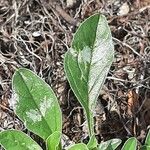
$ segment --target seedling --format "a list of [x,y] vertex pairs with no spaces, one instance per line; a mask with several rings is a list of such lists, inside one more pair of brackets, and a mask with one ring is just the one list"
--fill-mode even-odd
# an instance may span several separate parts
[[[98,144],[96,137],[95,139],[93,114],[98,96],[106,77],[112,63],[114,55],[114,47],[112,43],[112,39],[110,30],[105,17],[99,14],[95,14],[84,21],[80,26],[74,36],[71,47],[68,51],[65,56],[64,65],[66,75],[72,89],[75,95],[82,106],[84,110],[86,117],[90,139],[87,145],[83,143],[74,144],[66,148],[68,150],[114,150],[120,145],[121,141],[120,139],[114,139]],[[21,68],[16,71],[13,76],[12,80],[13,98],[14,110],[17,115],[24,123],[27,129],[39,136],[45,141],[46,147],[47,150],[62,150],[61,140],[62,130],[62,116],[59,104],[57,99],[51,87],[47,84],[33,72],[27,69]],[[0,132],[0,144],[7,150],[42,150],[39,144],[23,132],[16,130],[8,130]],[[121,150],[132,150],[136,149],[137,141],[135,138],[130,138],[125,144]],[[150,134],[148,134],[144,147],[150,147],[149,143],[150,139]]]

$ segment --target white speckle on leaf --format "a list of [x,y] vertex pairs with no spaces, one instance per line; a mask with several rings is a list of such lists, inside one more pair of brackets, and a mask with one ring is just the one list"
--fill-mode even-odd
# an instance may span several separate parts
[[82,51],[78,52],[80,53],[78,54],[80,59],[79,58],[79,62],[90,63],[91,57],[91,49],[87,46],[85,47],[84,47]]
[[27,112],[26,113],[27,117],[31,119],[33,122],[33,123],[38,122],[42,120],[42,117],[45,117],[46,111],[53,106],[52,103],[52,101],[51,100],[46,98],[46,95],[41,101],[41,103],[40,103],[38,108],[40,109],[31,109]]
[[40,104],[40,110],[43,116],[45,116],[46,110],[51,107],[51,103],[52,101],[48,99],[47,101],[46,97],[45,95],[43,102],[41,103]]
[[16,140],[13,142],[17,143],[19,141]]
[[25,146],[25,143],[21,143],[22,146]]
[[77,52],[72,48],[70,48],[70,52],[73,57],[77,57]]
[[37,109],[32,109],[28,112],[26,112],[27,117],[31,119],[34,123],[42,120],[42,117],[40,113]]
[[23,73],[21,73],[21,75],[24,81],[28,84],[28,83],[31,84],[32,83],[33,85],[34,81],[34,78],[31,76],[27,75]]
[[29,79],[29,77],[25,76],[22,72],[21,75],[25,81],[28,81]]

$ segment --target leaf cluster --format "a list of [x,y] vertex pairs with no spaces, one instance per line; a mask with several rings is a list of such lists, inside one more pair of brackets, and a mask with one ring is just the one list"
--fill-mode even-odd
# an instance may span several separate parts
[[[82,143],[78,143],[70,146],[65,149],[69,150],[114,150],[122,143],[121,139],[112,139],[105,142],[98,143],[94,131],[94,111],[99,92],[104,82],[113,60],[114,54],[114,50],[111,33],[107,22],[105,17],[99,14],[95,14],[84,21],[80,26],[76,32],[73,39],[71,48],[66,52],[64,62],[64,67],[66,76],[73,91],[84,110],[88,126],[89,135],[90,139],[87,144]],[[42,138],[46,145],[46,150],[62,150],[61,138],[62,134],[62,115],[60,107],[57,98],[54,93],[51,87],[47,84],[40,78],[36,74],[29,70],[24,68],[19,68],[14,74],[12,80],[13,98],[14,110],[17,115],[24,123],[27,129],[31,131]],[[0,144],[7,150],[42,150],[41,146],[37,143],[30,137],[26,134],[20,131],[16,130],[8,130],[0,132]],[[121,150],[136,150],[137,145],[138,141],[134,137],[130,137],[124,144]],[[142,150],[146,150],[150,149],[150,132],[148,132],[144,145],[140,147]]]

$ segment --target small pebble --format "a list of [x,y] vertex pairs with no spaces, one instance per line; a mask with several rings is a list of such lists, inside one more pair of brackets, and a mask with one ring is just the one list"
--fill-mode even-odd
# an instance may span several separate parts
[[130,10],[129,6],[127,2],[123,3],[123,4],[120,8],[118,13],[117,14],[118,16],[122,16],[128,14]]

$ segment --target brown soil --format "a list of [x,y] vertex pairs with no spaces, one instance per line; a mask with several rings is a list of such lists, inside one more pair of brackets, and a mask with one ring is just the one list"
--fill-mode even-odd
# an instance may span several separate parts
[[12,94],[11,85],[12,76],[16,68],[23,67],[30,69],[35,72],[47,82],[54,90],[59,100],[63,115],[63,132],[69,139],[71,141],[77,142],[82,141],[87,142],[88,139],[83,110],[71,90],[64,74],[63,63],[64,54],[70,46],[73,35],[79,25],[79,23],[91,15],[97,12],[103,13],[107,18],[112,32],[115,49],[115,58],[105,83],[99,97],[95,115],[95,131],[99,142],[114,138],[120,138],[124,140],[131,136],[137,137],[140,142],[143,142],[145,135],[150,124],[150,4],[149,0],[138,0],[134,1],[130,0],[109,0],[105,1],[101,0],[56,0],[27,0],[23,1],[19,0],[1,0],[0,3],[0,131],[13,128],[24,131],[35,138],[40,143],[41,140],[26,130],[22,122],[15,115],[9,102]]

